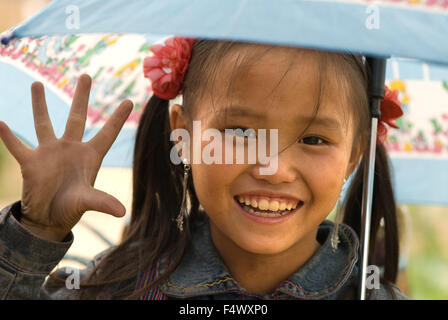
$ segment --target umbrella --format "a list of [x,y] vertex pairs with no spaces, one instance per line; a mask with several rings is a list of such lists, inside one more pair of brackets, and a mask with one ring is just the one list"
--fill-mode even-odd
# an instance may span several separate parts
[[[2,40],[5,44],[17,37],[34,37],[46,35],[92,33],[131,33],[161,35],[172,35],[253,42],[341,51],[347,51],[365,55],[373,71],[369,89],[372,115],[372,135],[368,166],[365,171],[363,208],[362,209],[360,298],[364,300],[370,222],[376,135],[380,101],[383,97],[387,61],[387,57],[402,57],[439,65],[448,64],[448,42],[445,37],[448,32],[448,5],[446,1],[429,0],[416,2],[400,1],[372,1],[362,0],[347,2],[334,0],[310,1],[289,0],[267,1],[247,0],[243,1],[231,0],[226,1],[212,0],[187,2],[180,0],[151,1],[145,0],[118,0],[102,1],[58,0],[51,3],[46,9],[15,29]],[[390,142],[391,150],[400,145],[400,139]],[[445,145],[440,140],[438,146],[442,148],[442,157],[446,157]],[[437,117],[436,122],[441,128],[438,133],[445,132]],[[420,136],[415,145],[419,144],[424,138]],[[122,16],[132,18],[123,21]]]

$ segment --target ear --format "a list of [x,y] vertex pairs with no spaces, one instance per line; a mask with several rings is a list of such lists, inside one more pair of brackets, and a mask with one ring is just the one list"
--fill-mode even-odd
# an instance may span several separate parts
[[177,104],[175,104],[171,107],[170,112],[170,125],[171,131],[182,128],[187,129],[186,123],[187,125],[185,114],[181,105]]
[[[170,127],[171,131],[173,131],[177,129],[181,129],[188,130],[187,125],[188,124],[187,117],[182,106],[178,104],[174,104],[170,109]],[[178,144],[188,138],[182,135],[181,136],[177,138],[177,141],[173,141],[173,143],[178,149],[179,156],[181,157],[184,149],[184,145]]]
[[353,146],[353,149],[350,160],[347,170],[346,176],[347,178],[348,179],[356,168],[362,156],[362,151],[361,144],[362,143],[358,142]]

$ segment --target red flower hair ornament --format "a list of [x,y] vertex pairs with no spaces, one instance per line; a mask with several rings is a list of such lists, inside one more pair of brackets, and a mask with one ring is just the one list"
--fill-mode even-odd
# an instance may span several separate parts
[[377,145],[383,144],[386,138],[388,129],[386,124],[393,128],[399,128],[399,126],[393,122],[395,120],[401,117],[403,113],[400,102],[398,98],[398,91],[394,91],[390,90],[386,85],[385,88],[385,95],[382,101],[380,106],[381,114],[378,124],[377,137]]
[[[143,64],[144,74],[151,82],[153,93],[158,97],[162,99],[169,100],[174,98],[181,94],[183,81],[190,60],[192,47],[194,43],[194,38],[173,37],[167,39],[163,45],[159,44],[154,44],[150,50],[154,55],[145,58]],[[381,103],[381,116],[378,124],[377,141],[377,145],[384,143],[388,130],[386,124],[391,127],[395,128],[399,128],[393,121],[401,117],[403,114],[397,91],[392,91],[385,85],[385,96]]]
[[154,55],[145,58],[143,64],[144,77],[149,78],[151,82],[153,93],[158,97],[162,99],[169,100],[175,98],[181,93],[183,81],[189,62],[191,55],[191,50],[194,42],[194,38],[173,37],[168,39],[163,43],[166,45],[154,44],[150,50]]

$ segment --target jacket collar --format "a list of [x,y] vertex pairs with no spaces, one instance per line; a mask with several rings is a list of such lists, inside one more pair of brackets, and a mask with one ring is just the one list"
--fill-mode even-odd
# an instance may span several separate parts
[[193,232],[192,240],[180,264],[164,283],[160,285],[160,289],[168,296],[184,298],[207,295],[234,293],[264,299],[278,299],[280,296],[299,299],[330,299],[336,297],[340,292],[358,273],[357,268],[359,241],[353,229],[343,223],[339,229],[339,238],[340,242],[337,251],[333,252],[330,241],[330,235],[334,224],[326,220],[319,226],[317,238],[321,245],[317,252],[297,271],[279,285],[273,294],[254,294],[247,292],[234,280],[221,258],[211,238],[209,222],[208,217],[204,222],[197,226]]

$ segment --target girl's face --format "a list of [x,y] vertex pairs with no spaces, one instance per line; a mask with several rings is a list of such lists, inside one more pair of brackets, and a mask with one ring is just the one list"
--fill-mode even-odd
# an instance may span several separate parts
[[[350,161],[354,136],[354,123],[350,107],[346,103],[336,78],[326,83],[320,98],[317,116],[311,123],[319,96],[320,81],[318,77],[318,67],[315,53],[307,51],[298,52],[290,48],[278,47],[268,51],[235,79],[230,92],[226,91],[236,57],[232,52],[224,61],[214,87],[223,89],[214,91],[213,102],[207,94],[194,108],[194,112],[189,120],[183,115],[179,106],[174,106],[171,120],[172,128],[187,127],[193,140],[192,120],[201,120],[201,131],[212,128],[222,131],[222,163],[224,163],[225,147],[224,129],[242,128],[263,129],[278,129],[278,165],[275,174],[260,175],[259,169],[269,165],[247,164],[247,153],[244,164],[191,164],[194,185],[199,201],[210,218],[212,235],[216,239],[229,242],[247,252],[259,254],[277,254],[315,242],[315,238],[318,226],[328,215],[336,204],[344,179],[349,176],[358,160]],[[254,217],[248,210],[251,205],[278,211],[290,207],[297,207],[280,219]],[[245,210],[238,200],[250,204]],[[211,142],[202,142],[202,149]],[[189,153],[194,156],[193,143]],[[291,66],[291,54],[296,55]],[[254,46],[247,50],[261,50]]]

